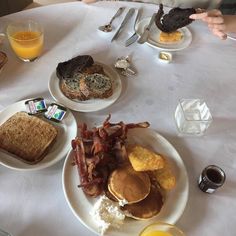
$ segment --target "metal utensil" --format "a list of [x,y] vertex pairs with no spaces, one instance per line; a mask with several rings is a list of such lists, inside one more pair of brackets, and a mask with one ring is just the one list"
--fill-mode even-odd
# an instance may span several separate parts
[[126,15],[119,28],[111,40],[111,42],[116,39],[121,31],[124,27],[125,25],[134,13],[135,11],[135,9],[133,8],[131,8]]
[[134,26],[134,32],[132,36],[126,40],[125,45],[126,47],[130,45],[135,42],[138,38],[139,37],[137,33],[136,32],[135,27],[136,29],[136,25],[140,17],[142,12],[142,8],[139,8],[135,19]]
[[231,39],[230,40],[236,41],[236,37],[234,37],[227,35],[227,39]]
[[155,12],[152,16],[150,21],[147,27],[145,27],[144,31],[138,41],[138,43],[142,44],[146,42],[148,39],[150,29],[152,25],[153,24],[156,17],[156,13]]
[[104,32],[111,32],[112,30],[112,23],[116,17],[120,16],[124,10],[126,8],[124,7],[120,7],[116,13],[111,19],[109,23],[103,26],[100,26],[99,29],[100,30]]

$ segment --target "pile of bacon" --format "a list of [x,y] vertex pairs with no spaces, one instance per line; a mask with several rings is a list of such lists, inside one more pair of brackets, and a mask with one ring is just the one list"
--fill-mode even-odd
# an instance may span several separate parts
[[108,178],[111,172],[124,162],[128,160],[127,155],[125,144],[127,137],[127,133],[129,129],[138,128],[145,128],[149,127],[149,122],[135,123],[137,124],[132,123],[126,124],[122,122],[116,123],[109,123],[111,116],[110,114],[104,122],[102,126],[97,128],[95,127],[89,130],[86,124],[79,125],[80,131],[80,136],[75,138],[72,142],[72,146],[74,153],[74,162],[77,166],[78,172],[80,179],[80,185],[77,187],[82,187],[84,193],[90,196],[95,197],[99,195],[104,191],[106,191]]

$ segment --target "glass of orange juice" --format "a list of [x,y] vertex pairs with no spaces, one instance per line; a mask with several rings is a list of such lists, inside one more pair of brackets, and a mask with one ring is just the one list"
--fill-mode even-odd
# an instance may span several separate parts
[[173,225],[166,223],[162,222],[158,222],[149,225],[143,229],[139,235],[140,236],[185,236],[185,235],[180,229]]
[[26,62],[30,62],[33,61],[38,58],[41,54],[42,53],[44,37],[43,30],[42,26],[38,23],[31,20],[26,20],[28,21],[12,23],[8,25],[7,30],[7,35],[11,46],[16,55],[22,60]]

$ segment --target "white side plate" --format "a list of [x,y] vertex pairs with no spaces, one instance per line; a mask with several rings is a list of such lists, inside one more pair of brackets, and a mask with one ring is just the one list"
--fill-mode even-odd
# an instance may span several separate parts
[[[180,31],[182,33],[183,37],[179,42],[167,43],[160,42],[159,39],[160,32],[161,32],[154,23],[151,28],[148,40],[147,40],[146,44],[154,48],[169,51],[176,51],[181,50],[186,48],[191,44],[192,40],[192,35],[190,31],[187,27],[184,27],[177,30]],[[139,36],[142,34],[145,28],[148,24],[150,20],[150,17],[149,17],[142,19],[137,25],[136,27],[136,31]]]
[[[50,166],[61,160],[64,156],[65,157],[68,151],[71,147],[71,140],[76,137],[77,133],[77,124],[75,119],[72,113],[68,109],[63,121],[59,123],[51,122],[58,128],[59,132],[57,139],[49,153],[45,156],[43,160],[36,164],[32,165],[23,162],[15,158],[9,153],[3,152],[0,149],[0,164],[7,167],[11,169],[20,170],[37,170],[45,168]],[[0,125],[2,124],[9,118],[17,112],[22,111],[26,111],[25,103],[26,99],[13,104],[9,106],[0,113]]]
[[121,93],[122,87],[122,85],[120,77],[118,73],[109,66],[106,65],[101,63],[96,62],[96,64],[98,64],[102,66],[105,72],[112,80],[113,90],[113,94],[109,98],[103,99],[90,99],[86,101],[79,101],[70,99],[65,96],[62,92],[60,88],[59,83],[60,82],[55,72],[51,75],[48,86],[51,96],[57,101],[69,108],[76,111],[87,112],[91,112],[100,110],[105,108],[113,104],[119,97]]

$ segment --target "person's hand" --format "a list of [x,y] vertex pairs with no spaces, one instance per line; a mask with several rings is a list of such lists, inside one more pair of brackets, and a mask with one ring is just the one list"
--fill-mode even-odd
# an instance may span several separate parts
[[82,0],[82,2],[87,3],[87,4],[96,2],[96,0]]
[[205,12],[203,12],[190,15],[190,19],[198,20],[199,19],[207,23],[209,28],[212,32],[214,34],[220,38],[222,39],[226,39],[227,37],[227,35],[225,31],[226,30],[226,26],[224,20],[224,18],[220,10],[215,9]]

